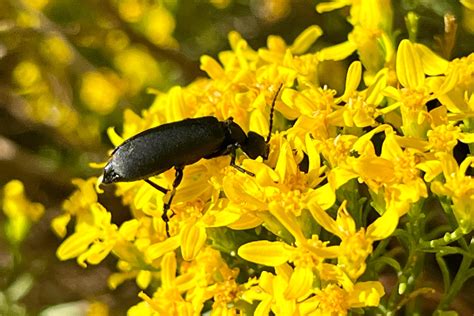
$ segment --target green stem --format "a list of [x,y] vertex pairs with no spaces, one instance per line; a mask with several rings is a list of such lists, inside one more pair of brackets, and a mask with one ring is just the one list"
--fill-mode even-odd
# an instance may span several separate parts
[[415,288],[417,280],[423,269],[425,254],[420,250],[418,241],[420,240],[424,232],[426,220],[426,218],[422,212],[424,201],[422,201],[412,206],[412,207],[408,214],[409,216],[409,221],[407,224],[405,234],[399,231],[399,237],[403,236],[403,237],[407,243],[409,255],[406,264],[402,271],[398,276],[398,281],[390,296],[387,307],[391,314],[395,315],[402,305],[401,305]]
[[451,283],[450,277],[449,270],[443,258],[443,255],[437,253],[435,257],[438,264],[440,268],[442,275],[443,279],[444,289],[448,289],[450,286],[450,281]]
[[383,256],[376,259],[372,262],[371,263],[375,268],[376,271],[380,271],[382,267],[386,266],[387,265],[393,268],[397,274],[401,271],[401,267],[399,263],[399,262],[392,258],[384,256]]
[[[463,285],[473,274],[472,269],[470,269],[473,260],[468,256],[463,256],[461,264],[451,285],[442,298],[438,306],[437,311],[446,310],[449,306],[454,298],[458,293],[461,289]],[[470,249],[471,252],[474,251],[474,242],[471,242]]]
[[436,238],[441,235],[451,231],[451,226],[447,224],[443,225],[441,225],[436,227],[426,234],[424,239],[427,240],[431,240]]
[[372,252],[371,256],[374,260],[375,259],[381,256],[386,250],[386,248],[390,241],[390,238],[388,238],[380,241],[375,250]]
[[447,232],[443,237],[436,239],[428,241],[424,241],[420,243],[421,248],[430,249],[447,245],[462,238],[464,234],[460,228],[457,228],[457,229],[450,233]]

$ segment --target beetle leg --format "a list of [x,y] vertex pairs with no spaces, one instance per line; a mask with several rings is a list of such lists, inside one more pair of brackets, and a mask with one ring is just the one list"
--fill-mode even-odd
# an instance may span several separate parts
[[169,200],[164,204],[162,218],[165,223],[167,236],[170,237],[169,230],[169,219],[175,215],[173,211],[172,212],[171,216],[168,217],[168,210],[170,210],[170,208],[171,204],[176,192],[176,188],[178,187],[182,180],[183,176],[183,171],[184,167],[175,167],[176,172],[175,175],[175,179],[173,183],[173,187],[171,191]]
[[169,190],[162,187],[148,179],[145,179],[143,180],[154,188],[163,193],[166,194]]
[[236,157],[236,145],[232,145],[228,146],[232,148],[230,148],[230,152],[231,158],[230,165],[239,171],[243,173],[245,173],[251,176],[255,177],[255,174],[239,166],[235,163]]

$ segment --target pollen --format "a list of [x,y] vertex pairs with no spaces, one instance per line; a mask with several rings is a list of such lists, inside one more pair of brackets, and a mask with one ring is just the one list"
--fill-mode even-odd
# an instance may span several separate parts
[[411,111],[415,112],[425,108],[426,103],[429,99],[430,96],[428,92],[423,88],[414,89],[410,88],[402,88],[401,91],[401,100],[405,108]]
[[349,308],[348,300],[348,296],[346,292],[342,289],[336,285],[330,284],[322,290],[318,290],[316,293],[319,304],[318,308],[321,312],[324,315],[328,314],[333,315],[346,315]]
[[430,146],[430,150],[434,152],[444,152],[451,153],[453,149],[456,145],[461,132],[460,128],[458,126],[446,125],[440,125],[427,132],[427,134]]
[[392,161],[394,165],[394,181],[401,183],[407,183],[419,177],[420,173],[419,169],[416,168],[417,161],[417,157],[415,153],[411,151],[407,150],[403,152],[403,154],[398,156],[394,159]]

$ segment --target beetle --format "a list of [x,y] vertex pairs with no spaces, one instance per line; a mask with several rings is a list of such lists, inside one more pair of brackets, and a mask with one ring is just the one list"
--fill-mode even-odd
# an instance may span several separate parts
[[145,130],[126,140],[120,145],[114,149],[103,171],[100,182],[106,184],[118,182],[129,182],[143,180],[156,189],[166,194],[170,191],[153,182],[149,178],[160,174],[174,167],[175,171],[175,177],[169,199],[164,204],[162,218],[166,226],[166,233],[169,238],[169,221],[168,212],[177,188],[182,180],[184,167],[195,163],[201,159],[210,159],[227,155],[231,156],[230,165],[238,170],[251,176],[256,176],[251,172],[246,170],[235,163],[236,157],[236,151],[239,147],[249,158],[255,159],[259,156],[266,160],[269,154],[269,144],[273,122],[273,115],[276,99],[282,87],[280,84],[271,105],[269,128],[269,133],[266,139],[259,134],[251,131],[246,134],[243,130],[231,117],[223,121],[219,121],[216,117],[210,116],[195,118],[190,118],[175,122],[165,124]]

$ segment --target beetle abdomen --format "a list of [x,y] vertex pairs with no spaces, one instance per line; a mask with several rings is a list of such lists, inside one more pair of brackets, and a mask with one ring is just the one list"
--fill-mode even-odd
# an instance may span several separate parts
[[121,181],[135,181],[159,174],[173,167],[193,164],[202,158],[221,150],[225,140],[225,127],[214,117],[209,116],[165,124],[142,132],[132,137],[116,148],[104,171],[103,183],[109,183]]

